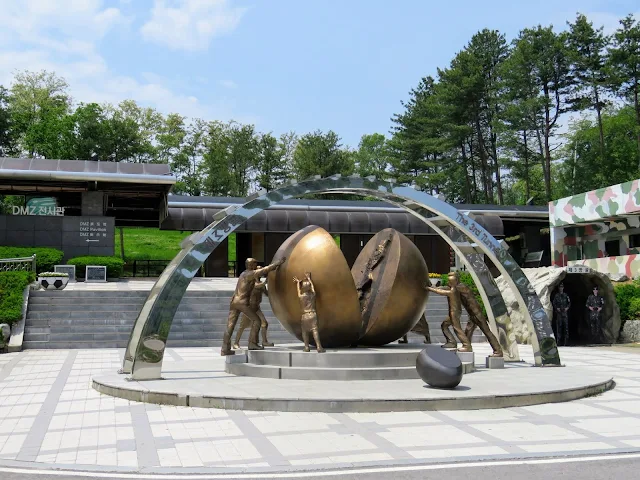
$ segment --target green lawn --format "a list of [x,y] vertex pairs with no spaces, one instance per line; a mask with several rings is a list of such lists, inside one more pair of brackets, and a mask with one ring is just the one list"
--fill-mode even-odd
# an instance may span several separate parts
[[[181,241],[192,233],[166,230],[162,230],[151,228],[123,228],[125,261],[140,260],[172,260],[180,250],[180,245]],[[235,234],[229,235],[229,261],[235,260]],[[120,235],[119,228],[116,228],[115,237],[115,255],[120,257]]]

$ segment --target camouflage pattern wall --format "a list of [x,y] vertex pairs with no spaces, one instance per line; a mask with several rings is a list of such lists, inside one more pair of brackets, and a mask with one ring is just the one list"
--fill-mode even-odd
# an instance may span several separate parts
[[640,254],[635,254],[633,255],[624,255],[613,257],[606,257],[575,261],[569,261],[567,266],[578,265],[584,265],[589,267],[598,272],[608,274],[623,274],[630,278],[638,277],[640,273]]
[[597,222],[609,217],[633,213],[640,213],[640,179],[560,199],[549,203],[549,209],[550,227],[556,227],[586,223]]
[[[583,264],[603,273],[622,273],[634,278],[640,273],[639,262],[640,248],[632,247],[630,236],[640,233],[640,215],[640,203],[640,179],[608,187],[557,200],[549,203],[549,212],[552,259],[552,266],[565,266],[575,264]],[[618,241],[619,256],[608,257],[605,245],[608,240]],[[625,218],[621,215],[632,215]]]

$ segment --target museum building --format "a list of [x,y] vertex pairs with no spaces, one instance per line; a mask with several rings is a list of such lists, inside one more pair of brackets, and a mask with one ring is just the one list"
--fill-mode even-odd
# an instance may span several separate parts
[[[81,255],[116,255],[114,238],[118,227],[145,227],[187,232],[200,231],[212,222],[214,214],[229,206],[244,204],[244,198],[212,197],[194,197],[171,195],[171,189],[176,181],[168,165],[17,158],[0,158],[0,195],[24,196],[25,203],[0,216],[0,246],[40,246],[57,248],[63,251],[66,259]],[[340,200],[294,199],[282,203],[258,214],[236,230],[236,258],[254,257],[261,263],[268,263],[280,246],[289,235],[309,225],[318,225],[340,239],[340,247],[350,267],[370,237],[381,230],[393,228],[409,237],[422,253],[431,272],[443,273],[461,265],[447,243],[424,223],[403,209],[384,202]],[[525,266],[550,266],[549,211],[546,207],[525,206],[471,205],[457,204],[457,209],[472,216],[497,238],[506,240],[515,259]],[[206,261],[204,271],[205,276],[229,276],[228,243],[226,239]],[[537,260],[532,264],[526,265],[532,254]],[[236,276],[243,265],[235,265]]]

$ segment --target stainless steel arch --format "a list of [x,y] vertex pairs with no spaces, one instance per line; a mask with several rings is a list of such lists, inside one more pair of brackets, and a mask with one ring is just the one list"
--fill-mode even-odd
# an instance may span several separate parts
[[560,365],[560,358],[549,320],[534,290],[517,264],[508,253],[484,228],[452,206],[430,195],[411,188],[371,178],[333,176],[328,178],[318,178],[282,187],[278,189],[255,197],[237,209],[230,208],[215,215],[214,222],[201,232],[190,237],[181,251],[165,270],[154,286],[134,325],[125,354],[122,373],[131,373],[134,380],[160,379],[165,346],[173,318],[180,302],[191,280],[209,255],[229,234],[247,220],[261,211],[284,200],[306,194],[330,191],[340,192],[353,191],[365,195],[374,196],[398,205],[422,219],[427,220],[423,215],[424,210],[434,213],[475,241],[482,252],[488,256],[505,277],[516,295],[528,322],[535,334],[532,338],[536,365]]

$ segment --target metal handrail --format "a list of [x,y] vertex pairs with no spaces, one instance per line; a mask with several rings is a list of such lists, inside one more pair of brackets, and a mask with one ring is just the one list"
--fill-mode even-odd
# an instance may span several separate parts
[[[5,259],[0,259],[0,264],[31,264],[31,271],[36,272],[36,253],[30,257],[11,258]],[[7,271],[24,270],[28,270],[25,268],[14,268],[4,267],[0,266],[0,271]]]

